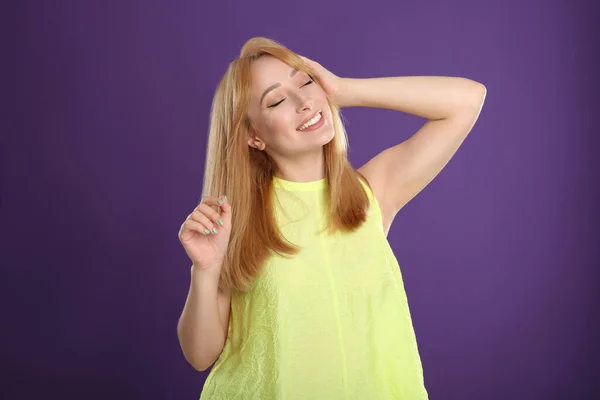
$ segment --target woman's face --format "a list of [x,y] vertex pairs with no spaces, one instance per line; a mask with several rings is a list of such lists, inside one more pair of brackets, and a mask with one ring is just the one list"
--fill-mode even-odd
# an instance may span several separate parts
[[248,114],[257,131],[250,133],[248,144],[261,150],[267,150],[270,155],[291,156],[310,152],[322,154],[322,146],[326,144],[333,138],[334,132],[332,121],[332,114],[327,101],[326,95],[322,88],[304,72],[295,70],[287,64],[272,56],[263,56],[253,62],[251,67],[252,81],[252,91]]

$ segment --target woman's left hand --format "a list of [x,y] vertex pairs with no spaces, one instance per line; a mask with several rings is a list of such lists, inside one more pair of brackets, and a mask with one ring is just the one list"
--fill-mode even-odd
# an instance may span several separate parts
[[322,88],[335,104],[341,88],[343,79],[337,76],[325,68],[317,62],[300,55],[300,56],[304,61],[315,73],[319,79],[322,85]]

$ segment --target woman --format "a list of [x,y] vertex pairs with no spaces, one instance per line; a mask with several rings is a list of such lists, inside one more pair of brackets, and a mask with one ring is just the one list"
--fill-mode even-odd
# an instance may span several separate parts
[[[239,59],[232,62],[217,88],[212,106],[202,202],[186,217],[178,236],[192,262],[190,290],[177,329],[184,356],[193,367],[202,372],[212,366],[200,399],[427,399],[420,358],[399,266],[386,237],[395,214],[433,179],[448,162],[474,125],[487,92],[482,84],[463,78],[439,77],[409,77],[358,79],[340,78],[313,61],[296,54],[273,40],[254,37],[243,46]],[[347,159],[347,139],[338,108],[349,106],[381,107],[412,113],[430,120],[409,139],[378,154],[356,171]]]

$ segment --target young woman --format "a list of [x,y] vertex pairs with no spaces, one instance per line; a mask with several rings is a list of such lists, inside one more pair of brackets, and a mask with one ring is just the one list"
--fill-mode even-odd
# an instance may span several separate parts
[[[360,79],[339,78],[319,64],[265,38],[252,38],[243,47],[239,58],[230,64],[215,93],[212,106],[202,201],[182,224],[178,237],[192,262],[190,290],[177,329],[184,356],[195,369],[203,371],[212,366],[200,399],[428,399],[421,363],[399,265],[386,238],[395,214],[436,176],[455,153],[477,120],[486,94],[485,86],[469,79],[449,77],[403,77]],[[356,171],[347,160],[348,141],[338,109],[350,106],[380,107],[414,114],[428,119],[424,126],[407,140],[381,152]]]

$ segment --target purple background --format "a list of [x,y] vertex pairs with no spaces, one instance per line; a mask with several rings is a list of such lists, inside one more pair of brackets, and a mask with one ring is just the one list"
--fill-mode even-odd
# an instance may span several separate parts
[[[441,174],[397,215],[388,238],[402,267],[423,363],[426,385],[432,399],[590,399],[600,395],[599,340],[598,160],[598,63],[593,44],[599,8],[590,1],[510,1],[347,2],[311,2],[155,1],[20,1],[4,18],[14,18],[16,41],[12,47],[16,78],[5,86],[14,98],[4,110],[11,118],[1,137],[0,252],[2,267],[1,398],[198,399],[207,373],[196,372],[183,358],[175,328],[188,292],[190,263],[176,236],[181,224],[201,196],[210,103],[217,83],[248,37],[266,35],[319,62],[340,76],[365,77],[408,75],[464,76],[486,84],[488,91],[485,106],[469,137]],[[384,109],[344,108],[350,144],[350,160],[356,168],[383,149],[405,140],[425,122],[418,117]]]

